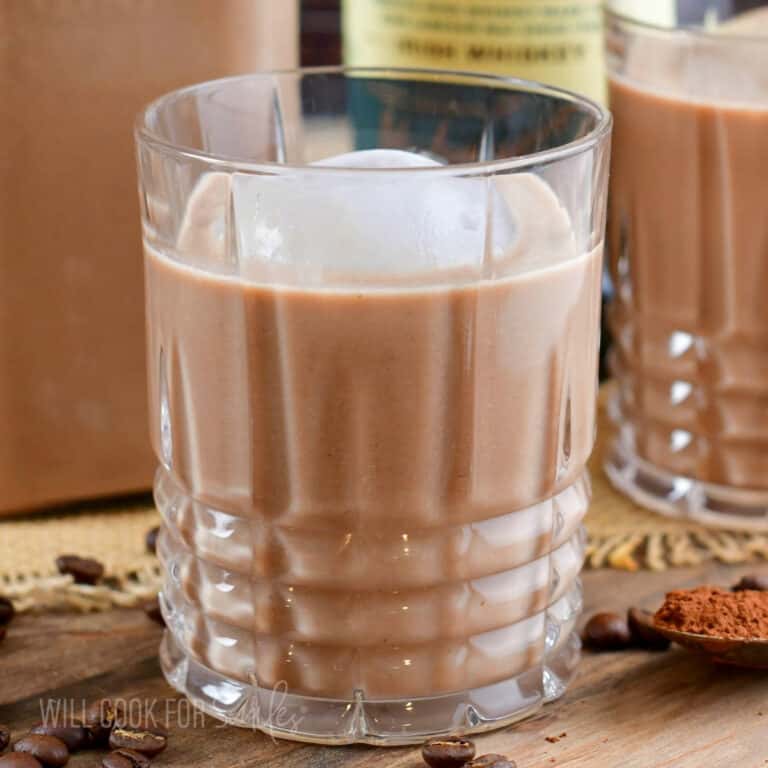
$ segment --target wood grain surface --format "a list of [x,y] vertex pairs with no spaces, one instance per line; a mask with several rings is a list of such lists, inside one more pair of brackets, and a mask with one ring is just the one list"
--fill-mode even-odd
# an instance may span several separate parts
[[[768,765],[768,674],[714,666],[677,648],[665,653],[627,652],[585,656],[578,677],[565,697],[519,725],[477,737],[478,752],[503,752],[516,759],[519,768],[547,768],[552,765],[579,768],[751,768]],[[161,630],[137,610],[119,610],[108,613],[27,615],[16,619],[0,649],[0,722],[11,726],[15,737],[39,719],[46,702],[76,702],[105,695],[155,702],[153,714],[168,713],[171,736],[169,748],[153,763],[158,766],[237,768],[251,766],[286,768],[414,768],[422,765],[417,748],[319,747],[273,740],[262,734],[223,725],[189,708],[161,678],[156,655]],[[712,566],[661,573],[600,571],[584,574],[586,611],[622,609],[631,604],[654,608],[668,588],[706,583],[729,585],[747,569]],[[97,753],[85,752],[72,757],[69,767],[99,766]],[[545,738],[568,734],[553,744]]]

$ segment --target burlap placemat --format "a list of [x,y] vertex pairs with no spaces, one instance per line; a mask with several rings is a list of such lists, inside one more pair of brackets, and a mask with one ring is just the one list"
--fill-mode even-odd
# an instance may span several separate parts
[[[67,608],[81,610],[105,610],[115,606],[134,606],[153,596],[162,581],[157,559],[145,550],[145,533],[160,521],[149,496],[129,501],[90,504],[79,509],[0,521],[0,592],[13,598],[18,610]],[[598,443],[590,464],[593,484],[593,501],[586,520],[588,535],[587,568],[642,569],[663,570],[671,566],[694,565],[713,559],[728,563],[742,563],[755,559],[768,558],[768,535],[708,529],[690,521],[667,518],[642,509],[613,490],[600,468],[609,432],[602,409]],[[106,582],[96,586],[75,585],[70,577],[58,575],[55,565],[56,556],[66,553],[95,557],[106,565]]]
[[[162,580],[157,558],[146,551],[146,532],[161,521],[150,497],[146,497],[116,502],[94,503],[49,514],[26,516],[0,521],[0,593],[12,599],[18,611],[59,609],[92,610],[105,610],[118,606],[132,607],[141,604],[156,594]],[[55,561],[60,554],[73,554],[95,558],[105,565],[106,577],[101,584],[94,586],[74,584],[72,578],[58,574]]]

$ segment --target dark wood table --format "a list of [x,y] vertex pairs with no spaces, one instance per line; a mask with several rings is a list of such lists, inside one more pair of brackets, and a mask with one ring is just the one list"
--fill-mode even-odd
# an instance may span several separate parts
[[[479,751],[509,753],[521,768],[561,766],[601,768],[755,768],[768,765],[768,673],[713,666],[676,648],[666,653],[628,652],[585,656],[578,677],[565,697],[525,722],[476,738]],[[89,615],[55,614],[19,617],[11,626],[7,639],[0,647],[0,721],[11,726],[15,737],[40,718],[40,708],[49,702],[79,701],[110,694],[128,699],[156,700],[155,714],[169,710],[172,724],[170,745],[156,761],[157,766],[232,768],[239,766],[273,766],[277,768],[415,768],[421,764],[417,748],[319,747],[272,739],[262,734],[223,725],[190,709],[161,678],[156,655],[161,630],[136,609]],[[590,572],[584,575],[586,611],[624,608],[629,604],[655,607],[666,589],[705,582],[728,585],[749,569],[712,566],[659,573]],[[95,753],[83,752],[71,758],[71,768],[100,765]],[[553,744],[545,738],[568,734]]]

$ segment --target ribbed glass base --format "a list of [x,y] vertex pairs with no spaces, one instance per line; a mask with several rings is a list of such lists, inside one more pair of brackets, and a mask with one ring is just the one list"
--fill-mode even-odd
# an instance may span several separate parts
[[707,526],[726,528],[732,530],[768,530],[768,492],[751,491],[701,482],[688,477],[680,476],[657,467],[637,456],[618,436],[614,441],[606,456],[604,467],[606,474],[614,487],[640,505],[669,516],[693,519]]
[[[561,697],[572,678],[580,655],[580,642],[574,626],[581,607],[581,586],[579,581],[548,611],[545,661],[511,679],[481,688],[427,698],[370,701],[361,690],[350,700],[316,698],[293,694],[280,685],[270,690],[229,678],[212,670],[186,652],[177,641],[171,629],[166,631],[160,654],[162,668],[168,682],[207,714],[233,725],[257,729],[275,737],[331,745],[358,743],[385,746],[411,744],[439,734],[469,734],[502,727],[531,715],[545,703]],[[165,604],[163,612],[171,614]]]

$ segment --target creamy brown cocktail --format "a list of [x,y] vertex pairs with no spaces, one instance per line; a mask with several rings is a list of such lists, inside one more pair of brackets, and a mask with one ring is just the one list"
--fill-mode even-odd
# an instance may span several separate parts
[[[456,176],[445,159],[396,148],[362,151],[322,160],[305,149],[305,165],[276,173],[207,169],[190,184],[168,248],[150,225],[153,205],[160,227],[174,218],[146,185],[149,215],[145,221],[147,305],[152,439],[161,465],[155,491],[166,521],[160,551],[167,573],[164,599],[169,628],[163,661],[170,681],[216,714],[307,739],[401,743],[430,732],[490,727],[522,716],[562,691],[578,654],[572,626],[579,608],[578,574],[584,550],[579,526],[590,496],[584,470],[594,436],[604,178],[600,143],[608,124],[596,110],[572,138],[583,142],[561,168],[547,162],[515,172]],[[281,727],[266,701],[278,689],[295,721]],[[377,85],[419,90],[419,84],[377,80]],[[444,84],[445,95],[468,96],[464,86]],[[164,162],[145,153],[140,162]]]
[[614,57],[610,89],[616,124],[612,165],[609,250],[615,297],[610,315],[615,341],[614,367],[620,384],[613,412],[619,424],[619,435],[607,469],[617,484],[644,504],[675,514],[691,515],[714,524],[766,527],[768,518],[768,309],[762,290],[768,272],[765,173],[768,163],[768,8],[740,16],[707,32],[647,28],[616,17],[613,24]]

